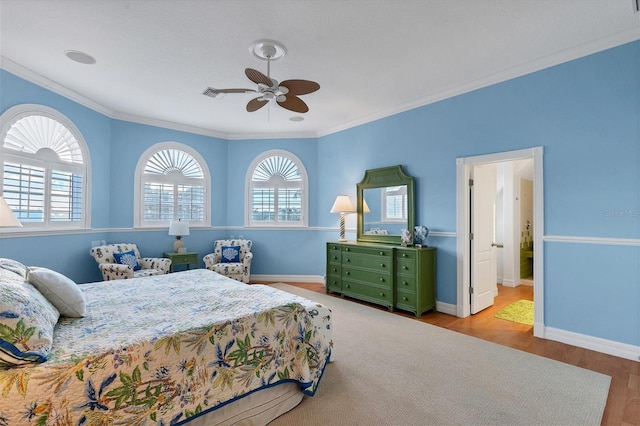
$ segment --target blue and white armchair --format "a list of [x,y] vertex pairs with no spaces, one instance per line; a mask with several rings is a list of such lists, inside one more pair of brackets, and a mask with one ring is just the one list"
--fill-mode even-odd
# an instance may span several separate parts
[[90,253],[96,261],[105,281],[119,279],[137,278],[138,277],[168,274],[171,266],[171,260],[166,258],[141,258],[137,245],[130,243],[123,243],[121,244],[111,244],[98,246],[91,249]]
[[203,259],[206,268],[231,278],[248,284],[250,281],[250,270],[253,253],[251,252],[252,244],[252,240],[240,239],[230,239],[228,240],[218,240],[214,242],[214,248],[212,253],[206,255]]

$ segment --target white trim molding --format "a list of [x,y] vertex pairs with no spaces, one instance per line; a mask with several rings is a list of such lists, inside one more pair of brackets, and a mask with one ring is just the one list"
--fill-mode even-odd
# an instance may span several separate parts
[[593,237],[579,236],[554,236],[545,235],[542,241],[549,242],[569,243],[588,244],[611,245],[624,246],[640,246],[640,239],[624,238]]
[[545,327],[544,332],[544,338],[555,341],[619,357],[635,361],[640,361],[640,346],[636,346],[600,338],[581,334],[551,327]]
[[534,251],[536,255],[534,259],[534,321],[534,328],[533,333],[535,337],[542,337],[544,320],[544,259],[543,240],[544,220],[543,155],[543,147],[534,147],[532,148],[481,155],[456,159],[456,212],[457,220],[456,224],[457,280],[457,317],[466,317],[470,315],[470,243],[469,239],[470,231],[469,223],[470,219],[470,205],[468,197],[469,187],[469,178],[472,166],[524,159],[533,159],[534,187]]

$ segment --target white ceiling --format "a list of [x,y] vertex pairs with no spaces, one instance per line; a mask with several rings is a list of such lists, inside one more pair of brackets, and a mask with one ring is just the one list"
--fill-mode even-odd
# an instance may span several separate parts
[[[640,38],[640,14],[634,11],[635,0],[180,0],[0,0],[0,64],[3,68],[78,101],[113,118],[166,126],[226,138],[320,136],[541,69]],[[287,47],[286,57],[271,63],[271,76],[279,80],[298,78],[318,81],[321,90],[301,97],[311,108],[307,114],[296,114],[273,104],[250,114],[244,109],[252,94],[231,94],[217,100],[201,94],[209,86],[216,88],[255,87],[243,72],[248,66],[266,73],[267,64],[249,53],[249,45],[257,39],[275,39]],[[68,49],[86,52],[98,60],[93,66],[71,61],[63,54]],[[304,121],[294,122],[289,118],[304,115]]]

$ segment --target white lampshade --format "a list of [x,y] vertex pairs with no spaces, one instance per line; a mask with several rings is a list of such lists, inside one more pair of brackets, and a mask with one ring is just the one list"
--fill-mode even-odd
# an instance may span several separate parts
[[365,199],[363,197],[363,213],[370,213],[370,209],[367,204]]
[[22,227],[22,224],[18,220],[13,212],[9,206],[6,202],[3,197],[0,197],[0,227]]
[[356,212],[348,196],[344,195],[338,195],[331,209],[330,213],[345,213]]
[[170,221],[169,230],[168,235],[175,236],[185,236],[189,235],[189,223],[185,221]]

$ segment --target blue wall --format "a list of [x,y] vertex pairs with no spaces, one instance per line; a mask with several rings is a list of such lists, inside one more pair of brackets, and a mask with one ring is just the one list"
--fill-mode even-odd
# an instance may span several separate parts
[[[256,248],[252,273],[264,275],[324,275],[324,242],[337,238],[338,215],[328,213],[337,194],[346,193],[355,200],[355,187],[366,169],[402,164],[406,172],[416,178],[416,222],[444,235],[429,236],[428,244],[438,248],[438,301],[456,304],[456,240],[447,236],[456,231],[456,158],[542,146],[544,150],[545,222],[545,243],[545,323],[550,327],[637,346],[640,345],[640,255],[637,241],[640,237],[640,42],[635,42],[320,138],[257,140],[225,140],[111,119],[3,71],[0,75],[0,110],[22,103],[40,103],[58,109],[78,126],[89,146],[92,169],[92,224],[95,232],[42,237],[0,238],[0,256],[13,257],[25,263],[52,267],[83,283],[101,278],[88,254],[91,240],[136,241],[145,254],[157,255],[172,243],[164,231],[134,231],[133,226],[133,175],[139,155],[156,142],[175,141],[194,147],[205,158],[212,177],[212,229],[194,231],[187,239],[190,248],[205,254],[214,238],[233,234],[253,239]],[[309,175],[309,230],[244,229],[244,189],[246,169],[256,156],[269,149],[285,149],[300,157]],[[589,244],[588,237],[608,238],[607,244]],[[572,243],[557,241],[559,237],[578,238]],[[633,239],[630,245],[614,239]]]

